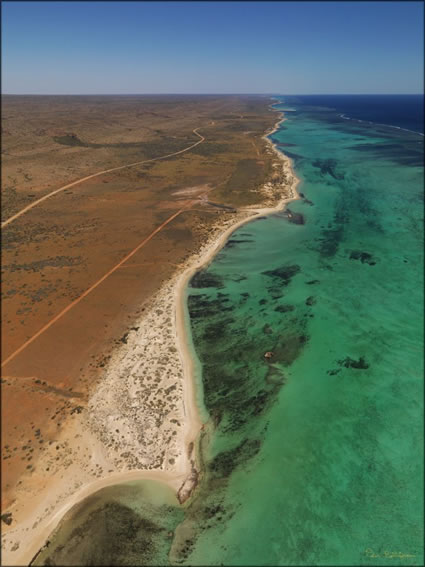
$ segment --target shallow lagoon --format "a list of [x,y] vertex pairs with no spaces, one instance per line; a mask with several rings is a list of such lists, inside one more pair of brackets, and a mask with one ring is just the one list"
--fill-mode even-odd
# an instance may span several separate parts
[[50,538],[50,544],[40,552],[30,565],[144,565],[148,564],[157,565],[166,563],[172,540],[172,534],[175,528],[183,518],[183,510],[179,507],[175,492],[165,484],[150,480],[143,480],[124,483],[103,488],[77,504],[66,514],[54,536]]
[[[421,564],[423,472],[422,464],[423,294],[422,289],[423,137],[385,127],[343,121],[336,113],[289,102],[293,111],[272,139],[293,159],[304,199],[289,205],[291,211],[302,215],[304,224],[294,224],[284,212],[239,228],[205,273],[205,280],[216,279],[215,287],[193,288],[189,297],[194,343],[203,366],[205,402],[217,426],[209,452],[208,473],[212,481],[199,501],[220,503],[220,521],[206,521],[187,562],[194,564],[280,564],[284,565]],[[266,350],[275,353],[270,360],[263,358]],[[387,556],[392,553],[405,555],[399,560]],[[217,463],[222,465],[217,483]],[[202,524],[199,512],[195,523]]]

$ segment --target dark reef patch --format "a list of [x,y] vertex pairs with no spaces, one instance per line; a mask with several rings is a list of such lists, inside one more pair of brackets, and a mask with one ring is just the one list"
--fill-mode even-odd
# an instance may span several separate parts
[[273,283],[266,286],[267,291],[273,300],[277,300],[283,297],[284,293],[283,294],[282,287],[278,284],[280,283]]
[[209,297],[205,294],[201,294],[197,295],[190,295],[188,298],[188,306],[191,319],[201,319],[205,317],[209,317],[217,314],[218,313],[229,312],[234,310],[233,306],[228,304],[229,300],[225,297],[214,299],[206,299]]
[[274,310],[274,311],[282,313],[285,313],[293,311],[296,308],[292,305],[288,304],[284,305],[278,305]]
[[304,156],[289,151],[285,149],[284,151],[285,155],[294,161],[294,164],[297,164],[300,160],[304,159]]
[[336,180],[344,180],[344,174],[337,171],[337,161],[334,159],[317,159],[312,162],[313,167],[319,168],[322,175],[326,175],[328,174],[332,176]]
[[330,375],[336,375],[342,370],[340,369],[331,369],[327,371],[327,374]]
[[344,231],[344,227],[340,225],[332,229],[329,229],[322,231],[322,238],[318,239],[320,243],[319,250],[321,256],[326,257],[331,257],[335,255],[338,250],[341,241],[343,237]]
[[208,288],[213,287],[219,289],[223,288],[224,286],[222,278],[215,274],[211,273],[206,270],[200,270],[192,277],[189,283],[190,287],[195,288]]
[[345,228],[349,218],[347,210],[347,205],[341,198],[338,203],[334,214],[333,223],[328,223],[327,228],[321,231],[321,237],[317,239],[319,246],[318,250],[321,256],[327,258],[332,257],[337,253],[340,244],[344,236]]
[[350,257],[350,260],[360,260],[362,264],[366,263],[369,265],[374,265],[376,264],[376,260],[374,259],[373,255],[367,252],[357,251],[359,250],[355,250],[350,253],[349,259]]
[[224,247],[225,248],[227,249],[235,247],[237,244],[248,243],[253,242],[253,240],[247,239],[229,239],[226,243]]
[[213,323],[204,328],[203,340],[210,341],[218,341],[223,337],[225,328],[233,323],[234,319],[230,318],[226,318],[226,319]]
[[283,216],[287,218],[291,223],[299,225],[304,225],[305,223],[305,217],[300,213],[294,212],[292,211],[288,208],[286,208],[283,214]]
[[230,280],[235,282],[238,283],[242,281],[247,280],[247,277],[242,275],[236,275],[228,278],[230,279]]
[[264,275],[269,277],[278,279],[281,286],[286,286],[290,283],[292,278],[300,271],[300,266],[296,265],[288,265],[286,266],[282,266],[273,270],[269,270],[261,272],[263,276]]
[[273,353],[273,362],[277,362],[282,364],[285,366],[290,366],[300,354],[305,345],[308,341],[308,336],[304,334],[294,334],[296,335],[280,336],[275,344],[271,349]]
[[[109,501],[93,510],[81,523],[76,517],[76,526],[63,544],[52,543],[41,552],[40,556],[33,559],[32,565],[62,565],[67,564],[100,566],[105,565],[124,565],[141,564],[146,565],[153,564],[160,559],[161,551],[160,547],[167,533],[167,527],[159,524],[137,513],[129,507],[115,501]],[[167,506],[162,506],[162,514],[167,515]]]
[[250,440],[246,439],[233,449],[219,453],[209,464],[209,468],[216,476],[228,478],[235,468],[239,466],[243,463],[253,458],[260,451],[261,445],[261,440]]
[[267,390],[261,387],[258,381],[258,371],[262,372],[259,366],[257,371],[251,369],[246,365],[231,372],[225,370],[221,365],[204,363],[204,398],[205,404],[216,426],[220,426],[221,432],[233,432],[239,430],[248,424],[252,427],[254,418],[261,414],[275,402],[278,391],[277,387]]
[[309,205],[312,206],[314,205],[314,203],[306,197],[304,193],[300,192],[299,191],[299,195],[301,199],[302,199],[304,203]]
[[349,357],[344,358],[346,359],[339,360],[337,361],[339,365],[343,366],[346,368],[362,369],[366,369],[369,368],[369,364],[365,361],[364,357],[361,357],[357,360],[353,359]]

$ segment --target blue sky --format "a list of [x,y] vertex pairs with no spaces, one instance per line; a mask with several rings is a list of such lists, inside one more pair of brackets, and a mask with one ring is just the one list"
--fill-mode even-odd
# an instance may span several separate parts
[[283,94],[372,93],[423,93],[423,2],[118,2],[12,2],[2,1],[2,93],[65,94],[202,93],[279,93]]

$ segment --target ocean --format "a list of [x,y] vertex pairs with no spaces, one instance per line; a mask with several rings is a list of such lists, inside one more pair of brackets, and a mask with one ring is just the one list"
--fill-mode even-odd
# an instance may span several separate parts
[[[155,536],[148,551],[143,547],[143,564],[167,564],[194,565],[423,565],[423,545],[423,172],[423,97],[367,96],[322,96],[276,96],[274,108],[285,112],[286,119],[272,136],[277,147],[292,158],[302,198],[289,204],[286,211],[254,220],[236,230],[208,267],[195,274],[187,291],[191,333],[202,374],[204,405],[210,419],[202,444],[203,477],[193,499],[183,508],[171,503],[168,492],[162,496],[168,511],[167,527],[157,509],[148,508]],[[44,557],[54,561],[58,542],[65,543],[58,532]],[[122,553],[114,556],[114,564],[133,564],[124,545]],[[94,553],[91,559],[85,547],[84,565],[97,564]],[[119,535],[112,528],[102,533],[106,540]],[[75,549],[75,536],[70,533],[65,541]],[[133,528],[136,549],[142,535]],[[78,516],[72,518],[81,539]]]
[[396,128],[405,129],[424,134],[424,95],[304,95],[297,97],[290,97],[294,100],[298,99],[305,109],[307,106],[314,107],[317,112],[328,108],[331,112],[348,119],[357,120],[379,124],[384,124]]

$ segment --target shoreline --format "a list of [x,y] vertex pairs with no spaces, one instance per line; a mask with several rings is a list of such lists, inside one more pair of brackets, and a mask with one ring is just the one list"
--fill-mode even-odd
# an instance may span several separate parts
[[[273,207],[239,209],[239,217],[228,221],[229,227],[221,221],[206,244],[186,262],[182,270],[161,288],[151,302],[149,314],[153,311],[155,306],[161,305],[165,296],[173,311],[172,332],[170,336],[177,348],[177,356],[181,365],[181,401],[183,405],[183,414],[175,409],[176,417],[182,418],[184,425],[175,449],[177,463],[175,467],[166,468],[162,461],[161,467],[138,470],[115,470],[102,478],[80,480],[83,472],[77,467],[75,474],[81,487],[73,490],[68,494],[62,489],[62,485],[76,478],[58,479],[58,491],[62,498],[60,507],[53,504],[54,514],[39,518],[41,503],[25,522],[27,533],[32,521],[36,520],[32,529],[39,523],[43,525],[36,531],[27,535],[22,527],[15,526],[3,534],[3,538],[12,536],[16,530],[20,545],[24,544],[21,553],[7,553],[3,548],[3,556],[10,565],[30,564],[42,550],[68,511],[76,504],[105,487],[136,480],[153,480],[164,483],[172,488],[181,504],[190,497],[198,482],[199,472],[196,453],[203,425],[196,397],[195,361],[190,351],[186,315],[187,308],[185,294],[189,280],[198,270],[208,265],[223,247],[233,232],[258,217],[282,211],[289,202],[300,198],[296,188],[300,182],[293,171],[292,160],[278,149],[269,137],[278,130],[280,124],[286,120],[284,113],[273,109],[274,103],[268,106],[280,116],[274,127],[262,136],[282,163],[286,179],[283,189],[290,192]],[[111,371],[106,375],[110,382],[115,382],[127,368],[125,364],[133,364],[140,350],[137,336],[111,360]],[[113,461],[102,445],[90,432],[83,431],[78,437],[82,437],[99,462],[112,466]],[[116,400],[109,391],[109,382],[105,380],[104,388],[100,387],[91,406],[96,408],[96,401],[107,393],[106,409],[110,408]],[[149,316],[144,315],[140,320],[148,328]],[[161,321],[157,321],[157,328],[161,329]],[[69,431],[65,438],[70,439]]]

